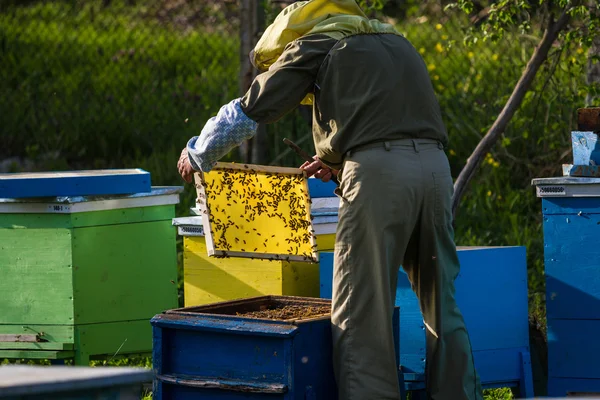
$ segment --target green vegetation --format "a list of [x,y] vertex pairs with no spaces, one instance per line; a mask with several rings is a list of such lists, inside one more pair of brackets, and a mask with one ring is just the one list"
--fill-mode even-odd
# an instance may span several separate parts
[[[197,135],[207,119],[216,113],[221,105],[238,95],[239,43],[235,21],[213,18],[211,26],[185,28],[155,16],[162,14],[140,1],[134,7],[115,0],[106,8],[100,0],[78,3],[69,1],[8,3],[0,8],[0,118],[0,160],[18,156],[10,170],[21,170],[24,158],[32,162],[36,170],[137,167],[151,171],[154,185],[183,185],[174,165],[189,136]],[[584,77],[587,48],[572,44],[559,47],[544,66],[506,132],[472,182],[458,211],[456,235],[458,245],[518,245],[527,246],[532,315],[536,321],[543,321],[543,253],[540,203],[530,182],[533,177],[560,175],[560,165],[570,159],[570,132],[574,127],[575,109],[584,105],[588,90]],[[448,153],[455,176],[501,110],[539,39],[535,33],[507,32],[498,44],[481,41],[467,47],[463,42],[466,22],[436,14],[404,18],[397,26],[423,55],[438,95],[451,140]],[[298,142],[309,135],[309,127],[296,111],[269,128],[270,157],[275,161],[284,149],[280,141],[285,135]],[[196,193],[189,185],[178,208],[178,215],[187,215]],[[510,391],[499,389],[487,393],[489,399],[510,399]],[[109,363],[150,366],[148,358],[135,360],[113,360]],[[300,160],[290,155],[276,162],[283,165],[298,165]],[[310,152],[311,139],[301,143]],[[231,23],[230,29],[218,29],[225,23]],[[239,160],[236,151],[228,159]]]

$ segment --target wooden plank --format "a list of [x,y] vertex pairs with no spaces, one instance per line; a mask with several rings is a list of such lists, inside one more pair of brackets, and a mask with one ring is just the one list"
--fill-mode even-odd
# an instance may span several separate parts
[[248,171],[276,174],[305,175],[304,171],[299,168],[272,166],[249,164],[228,163],[224,162],[218,162],[212,170],[226,170],[224,169],[243,171]]
[[600,379],[569,378],[553,377],[548,377],[548,396],[552,396],[555,399],[573,398],[576,399],[578,395],[581,398],[591,400],[600,398]]
[[284,262],[282,265],[282,294],[290,296],[313,297],[319,297],[320,286],[319,273],[319,263],[293,262]]
[[15,334],[19,333],[34,334],[38,335],[49,343],[74,343],[74,329],[73,325],[32,325],[28,324],[26,325],[20,324],[14,325],[4,324],[0,324],[0,334]]
[[127,194],[151,191],[150,173],[139,169],[129,170],[107,170],[60,172],[14,173],[0,174],[0,198],[19,198],[42,197],[74,196]]
[[68,359],[74,356],[74,351],[58,351],[36,350],[0,350],[0,359],[6,358],[9,359]]
[[[544,252],[546,284],[546,306],[548,318],[583,319],[600,319],[600,275],[597,270],[600,257],[600,249],[596,246],[600,221],[600,214],[585,214],[579,215],[575,213],[568,215],[546,215],[543,224],[545,243]],[[591,201],[596,204],[600,201]]]
[[73,350],[74,348],[73,343],[47,342],[26,343],[22,342],[9,343],[7,342],[0,342],[0,349],[5,350],[17,349],[18,350]]
[[184,269],[184,292],[185,306],[202,305],[222,301],[267,295],[282,295],[282,267],[283,261],[271,261],[255,259],[241,258],[218,259],[208,256],[204,237],[184,237],[184,253],[183,257]]
[[548,377],[554,377],[571,378],[600,379],[600,369],[598,362],[600,355],[600,342],[597,334],[600,330],[600,320],[571,320],[548,318]]
[[[152,372],[146,369],[122,367],[118,368],[106,367],[87,368],[34,366],[28,365],[12,365],[0,367],[0,392],[3,397],[25,399],[77,399],[124,398],[131,399],[133,394],[140,396],[142,382],[152,381]],[[120,392],[124,397],[119,396]]]
[[600,201],[596,201],[589,198],[578,198],[569,197],[565,198],[542,198],[542,212],[544,216],[557,215],[571,215],[580,217],[589,215],[600,214]]
[[36,334],[0,334],[0,342],[36,342],[40,341],[38,335]]
[[306,180],[301,170],[231,164],[220,164],[214,169],[204,175],[204,182],[200,181],[200,176],[196,174],[196,185],[206,238],[208,256],[222,256],[230,254],[240,257],[286,259],[289,255],[291,259],[313,261],[317,261],[316,243],[310,215],[310,204]]
[[160,312],[177,306],[177,262],[175,229],[169,220],[161,221],[78,228],[73,229],[74,303],[76,324],[94,323],[131,320],[151,317]]
[[600,107],[592,107],[588,108],[581,108],[577,110],[578,114],[578,130],[583,131],[600,131]]
[[324,234],[322,235],[317,235],[316,237],[317,247],[318,251],[332,251],[334,248],[336,238],[336,234]]
[[2,268],[2,279],[0,279],[0,311],[0,324],[73,324],[72,264],[71,257],[71,232],[66,229],[0,229],[0,264]]
[[163,221],[167,220],[170,221],[175,217],[175,207],[172,205],[161,205],[159,206],[143,207],[131,208],[79,213],[71,215],[72,227],[78,227],[101,226],[110,225],[127,224],[144,222]]
[[150,354],[152,351],[152,328],[149,318],[140,320],[124,321],[107,323],[89,324],[75,326],[75,344],[76,350],[87,354],[95,358],[99,356],[109,359],[120,355],[131,354]]
[[0,214],[0,229],[44,229],[48,228],[53,229],[60,229],[58,228],[68,229],[72,227],[70,215],[60,214]]

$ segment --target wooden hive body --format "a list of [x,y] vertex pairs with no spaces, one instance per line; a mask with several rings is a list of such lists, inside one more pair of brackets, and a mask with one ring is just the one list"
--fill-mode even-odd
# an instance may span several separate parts
[[155,188],[151,193],[123,196],[88,197],[16,200],[4,199],[0,204],[0,267],[2,271],[0,288],[0,358],[33,358],[56,359],[74,358],[77,364],[88,364],[89,358],[131,353],[147,353],[151,351],[151,331],[148,321],[156,312],[177,306],[177,284],[176,232],[171,223],[181,188]]

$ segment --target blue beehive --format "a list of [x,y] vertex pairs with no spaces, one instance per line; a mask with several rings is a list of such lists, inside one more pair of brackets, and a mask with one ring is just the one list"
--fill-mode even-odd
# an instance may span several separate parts
[[[476,366],[484,388],[503,387],[518,387],[522,398],[533,398],[533,383],[529,347],[526,252],[524,247],[459,247],[458,254],[461,265],[461,271],[455,282],[457,302],[463,315],[470,335]],[[418,302],[405,273],[401,270],[398,276],[396,304],[402,311],[400,315],[400,361],[407,391],[418,391],[424,388],[425,352],[425,330]],[[332,292],[333,252],[320,254],[321,297],[330,298]]]
[[[272,320],[240,315],[253,311],[282,308],[287,305],[308,307],[323,307],[330,310],[330,300],[284,296],[265,296],[173,310],[155,316],[152,320],[154,335],[153,361],[155,376],[153,397],[157,399],[195,399],[199,398],[222,399],[320,399],[335,400],[337,391],[332,368],[331,326],[329,313],[307,319],[297,318]],[[398,309],[395,316],[397,325]]]
[[600,393],[600,343],[597,336],[600,331],[600,248],[597,244],[600,230],[600,178],[557,177],[534,179],[533,183],[537,188],[537,196],[542,198],[543,223],[548,347],[548,396],[564,396],[570,393]]

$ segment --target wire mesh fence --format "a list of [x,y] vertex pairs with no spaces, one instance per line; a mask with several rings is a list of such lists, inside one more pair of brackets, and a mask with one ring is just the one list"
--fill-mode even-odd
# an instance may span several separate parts
[[[243,33],[244,1],[232,0],[89,0],[19,1],[5,0],[0,5],[0,137],[0,168],[7,171],[22,168],[56,168],[113,167],[144,163],[163,169],[163,162],[172,161],[189,137],[199,133],[205,121],[217,112],[220,106],[243,92]],[[451,153],[464,160],[500,110],[539,38],[520,36],[517,46],[513,37],[492,45],[485,43],[468,47],[462,44],[465,28],[471,21],[446,13],[437,1],[424,2],[411,11],[393,6],[397,3],[387,2],[387,16],[424,56],[452,139],[461,146],[450,147]],[[264,149],[260,163],[290,165],[302,162],[282,144],[283,137],[289,137],[310,152],[313,148],[310,132],[311,110],[301,107],[275,124],[265,127],[267,134],[254,146]],[[264,6],[262,24],[268,24],[286,3],[253,1]],[[521,140],[534,128],[522,121],[512,125],[506,135],[509,141],[517,130]],[[562,107],[573,103],[555,103],[551,119],[567,118],[572,110]],[[563,96],[565,91],[555,78],[548,92]],[[532,114],[543,112],[533,101],[525,109]],[[239,161],[245,154],[236,150],[228,158]],[[533,89],[532,96],[539,95],[542,107],[547,95]],[[571,73],[580,83],[580,77],[573,68]],[[566,90],[571,98],[577,87]]]

